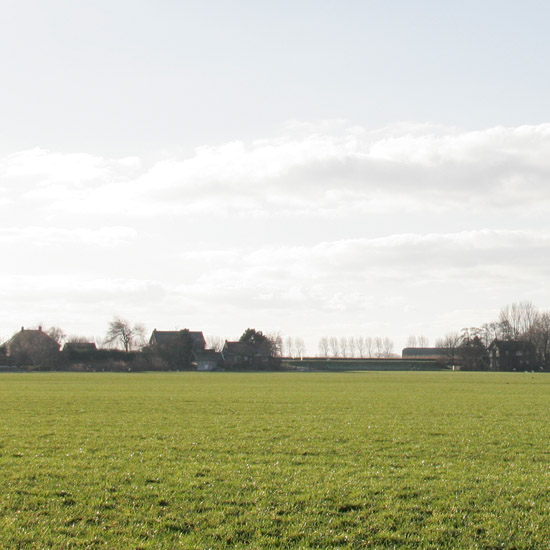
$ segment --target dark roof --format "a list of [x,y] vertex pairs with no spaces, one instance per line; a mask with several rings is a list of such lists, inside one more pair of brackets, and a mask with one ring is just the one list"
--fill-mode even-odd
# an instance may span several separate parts
[[449,354],[449,349],[442,347],[409,347],[402,350],[402,357],[439,357],[444,356]]
[[[175,331],[159,331],[154,329],[149,341],[150,345],[161,345],[165,343],[168,343],[173,340],[179,335],[183,332],[183,330]],[[200,331],[189,331],[189,334],[193,342],[193,346],[200,349],[204,349],[206,344],[203,333]]]
[[60,347],[58,343],[40,328],[38,329],[24,329],[22,326],[21,330],[17,333],[9,340],[3,346],[9,356],[13,349],[30,348],[47,348],[58,351]]
[[223,354],[229,354],[247,356],[262,356],[267,355],[264,345],[256,345],[240,342],[238,341],[234,342],[226,341],[223,350]]

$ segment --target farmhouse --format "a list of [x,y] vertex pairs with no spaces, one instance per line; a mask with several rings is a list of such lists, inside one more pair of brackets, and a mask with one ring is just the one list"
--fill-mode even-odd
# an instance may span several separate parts
[[535,347],[532,343],[525,341],[513,340],[507,341],[495,339],[490,345],[488,349],[489,357],[489,369],[497,371],[532,370],[536,365],[536,351]]
[[265,368],[269,365],[270,359],[269,352],[263,344],[253,344],[236,341],[226,341],[222,350],[222,355],[225,365],[230,368]]
[[170,345],[176,341],[184,332],[187,332],[191,338],[192,342],[193,351],[205,351],[206,343],[203,332],[197,331],[186,331],[182,330],[172,331],[159,331],[154,328],[149,341],[149,345],[153,347],[158,346]]
[[199,331],[190,331],[186,329],[175,331],[159,331],[155,329],[152,334],[149,341],[149,348],[153,355],[162,361],[166,367],[187,370],[195,369],[204,371],[217,369],[221,361],[221,355],[215,354],[214,350],[206,350],[206,342],[203,333]]
[[58,355],[60,346],[56,341],[43,331],[41,326],[37,329],[26,329],[22,327],[20,332],[17,333],[2,346],[3,354],[8,358],[16,365],[35,366],[41,366],[48,365],[54,361]]

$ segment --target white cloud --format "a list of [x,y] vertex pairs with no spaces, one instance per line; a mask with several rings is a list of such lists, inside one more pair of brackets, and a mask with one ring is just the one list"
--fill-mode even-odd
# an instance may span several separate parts
[[42,186],[52,183],[79,186],[85,183],[104,180],[108,178],[116,177],[118,169],[133,170],[140,169],[141,163],[137,157],[128,157],[117,160],[108,160],[87,153],[71,154],[52,152],[44,149],[36,148],[30,150],[18,152],[0,160],[0,176],[8,182],[12,181],[31,180]]
[[83,228],[71,228],[49,227],[33,226],[29,227],[22,227],[0,228],[0,245],[46,246],[69,245],[79,245],[99,247],[110,247],[125,244],[135,239],[137,234],[134,228],[118,226],[110,227],[101,227],[97,229]]
[[140,215],[175,214],[225,215],[238,213],[302,215],[320,210],[324,213],[346,209],[375,213],[381,210],[407,211],[422,208],[433,211],[451,209],[466,203],[478,209],[505,208],[513,210],[521,203],[540,208],[548,204],[547,182],[550,175],[550,124],[512,128],[501,127],[467,132],[439,127],[403,125],[374,132],[339,125],[333,133],[327,124],[307,133],[291,128],[286,135],[246,143],[237,141],[214,147],[201,147],[189,158],[165,158],[145,170],[137,158],[112,160],[86,155],[67,155],[40,150],[25,151],[0,161],[0,173],[6,187],[24,176],[33,184],[24,186],[23,198],[44,200],[44,208],[70,212],[98,212]]
[[322,243],[311,246],[287,246],[269,247],[248,252],[235,250],[230,252],[212,251],[184,255],[185,260],[192,261],[199,275],[192,294],[245,303],[246,297],[262,301],[275,309],[286,309],[291,301],[295,304],[308,303],[311,307],[334,309],[356,309],[380,301],[374,298],[380,288],[391,289],[392,295],[404,301],[411,298],[415,287],[427,287],[434,283],[458,288],[473,282],[487,289],[498,286],[514,287],[520,278],[530,284],[550,274],[550,268],[545,259],[550,248],[550,234],[533,232],[480,230],[448,234],[406,234],[374,239],[353,239]]
[[[526,266],[522,264],[524,276],[540,277],[549,270],[542,253],[550,247],[550,234],[516,231],[499,231],[484,230],[447,234],[406,234],[374,239],[352,239],[321,243],[310,246],[285,246],[267,247],[254,250],[203,250],[180,254],[179,258],[196,273],[193,282],[182,284],[136,279],[86,279],[82,281],[71,280],[71,275],[45,275],[5,278],[2,288],[36,288],[38,292],[62,292],[68,289],[85,293],[130,293],[156,287],[168,293],[194,296],[200,302],[223,298],[225,302],[233,295],[236,303],[245,295],[260,301],[272,301],[275,308],[279,298],[315,300],[333,303],[336,295],[352,303],[356,301],[358,288],[365,297],[371,285],[389,281],[407,286],[427,283],[430,278],[442,278],[450,284],[459,283],[469,277],[472,271],[486,284],[490,284],[497,272],[514,273],[518,257],[531,255],[540,257]],[[101,243],[100,234],[90,237],[93,244]],[[45,233],[57,243],[58,232]],[[35,234],[31,231],[22,235],[34,239]],[[477,272],[486,270],[485,277],[480,278]]]

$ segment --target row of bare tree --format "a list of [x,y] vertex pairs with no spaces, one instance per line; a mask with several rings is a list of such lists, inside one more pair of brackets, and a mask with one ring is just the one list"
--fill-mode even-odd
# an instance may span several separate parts
[[318,348],[320,357],[329,358],[388,358],[394,356],[394,342],[388,337],[365,337],[361,336],[357,337],[333,337],[324,336],[319,341]]
[[426,336],[422,335],[416,336],[417,335],[412,335],[408,337],[406,343],[406,347],[413,348],[425,348],[429,346],[429,340]]

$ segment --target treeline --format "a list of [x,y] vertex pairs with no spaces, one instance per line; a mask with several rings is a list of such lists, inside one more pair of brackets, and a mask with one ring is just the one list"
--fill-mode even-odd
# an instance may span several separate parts
[[[183,336],[166,347],[160,346],[152,347],[147,344],[144,326],[139,323],[133,324],[116,316],[109,325],[105,338],[100,341],[93,342],[88,338],[67,335],[59,327],[52,327],[44,332],[59,344],[54,353],[30,346],[20,351],[22,358],[18,363],[23,364],[25,360],[30,364],[78,370],[181,370],[192,369],[194,361],[192,342],[185,337],[186,331],[180,331]],[[436,340],[435,347],[442,350],[448,365],[457,365],[466,370],[486,370],[489,366],[489,347],[493,341],[517,341],[530,343],[536,351],[536,365],[545,370],[550,370],[550,310],[541,310],[528,301],[505,306],[500,311],[497,319],[480,325],[451,332]],[[245,356],[241,363],[279,365],[281,357],[302,358],[306,355],[306,346],[303,338],[287,336],[283,338],[280,334],[264,334],[249,328],[239,340],[252,348],[232,352],[234,356]],[[393,340],[386,336],[341,336],[322,336],[318,343],[318,356],[324,358],[387,358],[396,357]],[[207,337],[206,343],[208,351],[221,352],[226,339],[218,337]],[[408,337],[407,348],[428,348],[428,339],[421,335]],[[0,349],[0,365],[13,364],[14,356],[6,355],[6,343]],[[62,351],[58,351],[63,343],[72,345]],[[233,365],[238,364],[239,359],[233,358]],[[259,336],[264,339],[261,346],[258,341]]]
[[361,336],[357,337],[346,337],[324,336],[319,339],[318,352],[320,357],[329,358],[386,358],[395,357],[394,350],[394,343],[392,339],[388,337],[365,337]]
[[537,366],[544,370],[550,370],[550,310],[540,310],[531,301],[523,301],[505,306],[500,310],[498,319],[485,323],[478,327],[470,327],[457,331],[451,332],[436,341],[436,347],[446,348],[450,364],[459,363],[464,370],[486,370],[489,365],[488,349],[493,341],[517,341],[531,343],[536,351],[536,358]]

